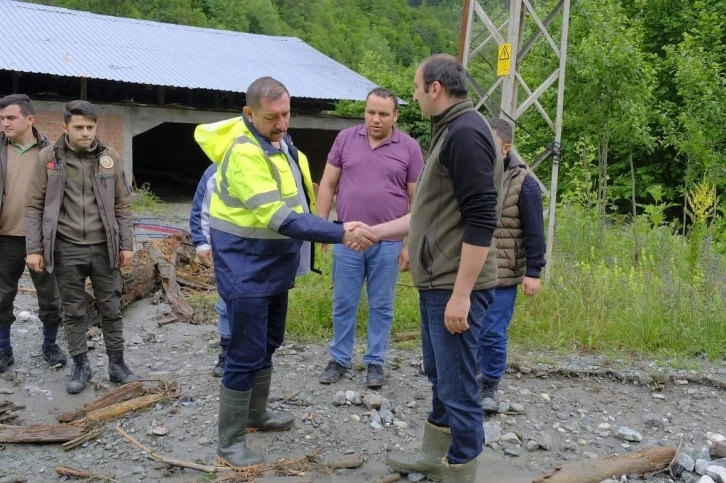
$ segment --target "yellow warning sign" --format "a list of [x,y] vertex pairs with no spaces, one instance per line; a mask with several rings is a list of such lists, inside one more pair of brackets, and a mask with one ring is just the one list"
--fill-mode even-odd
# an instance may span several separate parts
[[511,61],[512,43],[507,43],[499,45],[498,50],[497,76],[504,76],[509,75],[511,68]]

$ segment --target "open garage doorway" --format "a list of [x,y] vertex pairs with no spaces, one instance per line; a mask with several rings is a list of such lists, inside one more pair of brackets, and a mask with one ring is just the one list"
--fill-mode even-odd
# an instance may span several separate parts
[[320,183],[327,160],[328,155],[338,133],[338,131],[317,129],[290,129],[289,132],[296,147],[306,155],[309,161],[311,176],[314,183]]
[[210,161],[194,140],[194,130],[197,124],[164,123],[133,138],[133,169],[134,183],[136,187],[147,185],[153,193],[166,203],[191,203],[198,183],[206,168],[210,165]]

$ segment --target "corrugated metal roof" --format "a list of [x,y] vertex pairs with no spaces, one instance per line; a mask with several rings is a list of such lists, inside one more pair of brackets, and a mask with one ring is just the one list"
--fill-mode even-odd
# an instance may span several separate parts
[[10,0],[0,0],[0,70],[48,74],[164,86],[236,92],[245,92],[251,81],[263,76],[272,76],[285,84],[294,98],[364,100],[368,92],[376,85],[364,77],[321,53],[298,38],[270,36],[201,28],[107,16]]

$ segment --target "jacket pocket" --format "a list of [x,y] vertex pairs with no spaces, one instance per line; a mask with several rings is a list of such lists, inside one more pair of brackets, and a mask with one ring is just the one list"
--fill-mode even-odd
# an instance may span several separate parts
[[424,234],[422,241],[421,247],[419,250],[418,257],[419,263],[421,267],[427,273],[429,280],[429,286],[432,287],[433,277],[434,279],[433,262],[433,256],[429,244],[428,236]]

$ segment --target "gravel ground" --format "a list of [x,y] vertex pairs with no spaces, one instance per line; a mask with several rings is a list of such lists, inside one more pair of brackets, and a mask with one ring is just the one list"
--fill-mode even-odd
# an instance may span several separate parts
[[[704,462],[696,465],[710,436],[713,440],[726,433],[726,364],[720,363],[695,371],[660,372],[655,364],[615,361],[606,366],[604,359],[594,356],[549,358],[549,364],[536,363],[536,355],[517,356],[500,388],[503,405],[486,417],[487,448],[480,458],[479,481],[523,483],[564,462],[613,453],[636,451],[656,444],[683,445],[683,462],[705,472]],[[390,472],[385,465],[386,452],[417,449],[430,403],[430,386],[420,371],[420,351],[392,350],[387,367],[387,383],[379,392],[366,391],[364,371],[352,371],[345,380],[331,386],[321,386],[316,379],[328,361],[325,345],[303,345],[288,341],[276,354],[271,406],[294,411],[298,423],[290,432],[274,434],[254,433],[248,439],[250,447],[266,456],[268,463],[282,457],[298,457],[320,449],[322,464],[347,455],[360,454],[365,459],[361,467],[325,474],[323,465],[312,468],[306,477],[264,478],[256,481],[371,481]],[[144,299],[125,309],[124,320],[128,364],[145,379],[168,379],[179,383],[182,397],[115,421],[142,443],[165,456],[211,465],[215,459],[218,380],[210,376],[218,353],[216,327],[175,323],[158,328],[153,318],[171,310],[165,303],[155,305]],[[15,322],[12,333],[16,364],[0,377],[0,402],[7,400],[28,406],[19,412],[17,424],[53,424],[58,413],[77,409],[114,386],[108,380],[105,351],[101,337],[92,337],[90,356],[96,382],[74,397],[64,392],[68,369],[49,368],[40,355],[41,327],[37,319],[37,305],[33,295],[21,294],[16,301],[17,313],[29,311],[29,319]],[[31,482],[58,481],[55,468],[62,465],[113,476],[117,481],[207,481],[201,473],[173,468],[150,459],[118,435],[111,424],[104,436],[65,453],[58,445],[0,444],[0,481],[24,478]],[[698,481],[699,475],[687,472],[678,481]],[[649,481],[672,481],[664,475],[648,475]],[[162,426],[169,433],[159,437],[151,431]],[[359,401],[377,408],[374,412]],[[32,287],[26,276],[22,283]]]

